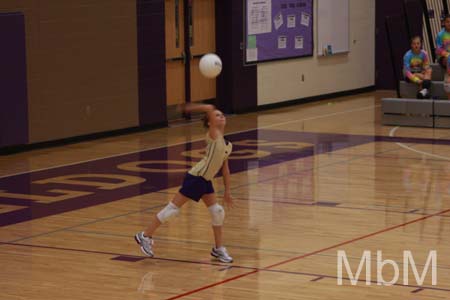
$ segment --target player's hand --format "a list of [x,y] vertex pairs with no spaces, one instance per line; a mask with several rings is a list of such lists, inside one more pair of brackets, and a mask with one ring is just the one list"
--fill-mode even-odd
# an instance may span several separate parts
[[417,73],[414,75],[420,79],[420,80],[424,80],[425,78],[425,74],[423,73]]
[[233,208],[234,204],[234,200],[233,197],[232,197],[230,192],[225,192],[223,199],[224,201],[225,206],[230,209]]

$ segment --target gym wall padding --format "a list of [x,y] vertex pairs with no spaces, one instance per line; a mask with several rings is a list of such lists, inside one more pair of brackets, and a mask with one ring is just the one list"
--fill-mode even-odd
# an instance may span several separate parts
[[165,53],[165,19],[164,0],[137,0],[137,23],[138,63],[139,109],[139,126],[145,126],[157,124],[162,124],[167,122],[166,104],[166,76]]
[[403,14],[398,16],[391,16],[386,18],[386,27],[391,47],[390,48],[394,69],[394,73],[397,80],[401,80],[403,77],[402,71],[403,65],[403,59],[404,55],[410,48],[409,38],[408,34],[408,30],[405,23]]
[[25,18],[28,102],[29,122],[29,143],[34,143],[139,126],[138,101],[137,42],[136,9],[136,1],[103,0],[95,1],[74,0],[70,1],[30,0],[19,1],[9,0],[1,0],[0,5],[0,12],[21,11]]
[[25,144],[28,142],[28,114],[27,91],[26,64],[25,25],[23,13],[0,13],[0,148],[3,147]]
[[244,66],[244,62],[243,53],[244,49],[243,45],[244,39],[243,29],[244,23],[244,7],[241,0],[228,0],[226,1],[216,0],[216,44],[217,54],[221,57],[224,67],[217,81],[217,99],[219,107],[227,113],[238,113],[247,111],[256,108],[258,104],[257,83],[257,69],[256,65],[248,66]]
[[420,0],[405,0],[404,4],[404,8],[406,17],[406,21],[408,26],[409,37],[417,36],[421,36],[423,38],[423,31],[424,26],[423,17],[423,8]]

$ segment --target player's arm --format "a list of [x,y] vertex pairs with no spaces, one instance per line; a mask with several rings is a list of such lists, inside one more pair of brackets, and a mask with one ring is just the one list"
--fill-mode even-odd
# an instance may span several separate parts
[[182,110],[187,113],[196,112],[202,112],[206,114],[207,114],[208,119],[211,119],[213,116],[213,114],[216,109],[214,105],[208,104],[204,104],[188,103],[190,104],[181,105]]
[[182,106],[182,109],[186,112],[202,112],[209,113],[214,111],[216,106],[208,104],[202,104],[190,103]]
[[415,83],[419,83],[420,79],[411,72],[410,57],[409,59],[408,55],[405,55],[403,60],[404,74],[410,81]]
[[[214,105],[207,104],[203,104],[189,103],[190,104],[183,105],[181,106],[183,111],[188,113],[193,112],[204,112],[207,116],[208,120],[212,119],[214,116],[214,112],[216,109]],[[209,127],[209,135],[212,139],[216,139],[220,134],[221,133],[217,131],[217,129]]]
[[424,55],[423,62],[423,69],[431,69],[430,61],[428,53],[425,51],[423,51],[423,57]]
[[222,167],[222,172],[224,187],[224,201],[227,207],[231,208],[233,205],[233,199],[231,195],[230,186],[230,181],[231,175],[230,177],[230,172],[228,164],[228,160],[225,160]]
[[422,50],[423,54],[423,73],[422,71],[423,76],[422,80],[431,80],[432,72],[432,70],[428,53],[424,50]]

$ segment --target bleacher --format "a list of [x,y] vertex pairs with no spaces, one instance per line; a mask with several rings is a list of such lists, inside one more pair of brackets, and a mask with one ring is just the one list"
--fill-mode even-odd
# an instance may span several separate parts
[[450,102],[444,89],[443,82],[444,73],[442,69],[439,65],[435,64],[433,66],[433,72],[431,94],[431,99],[416,99],[418,87],[414,84],[401,81],[399,87],[400,98],[382,98],[382,123],[385,125],[408,126],[430,127],[443,128],[450,128]]
[[[450,128],[450,101],[444,89],[444,79],[445,71],[437,64],[432,64],[433,73],[432,78],[432,86],[430,91],[431,99],[417,99],[418,86],[412,83],[408,83],[403,80],[402,68],[403,56],[410,47],[409,38],[418,35],[422,35],[424,23],[419,26],[413,26],[422,15],[426,16],[423,9],[418,0],[405,0],[405,15],[393,16],[386,17],[386,28],[388,36],[395,78],[397,78],[398,86],[397,90],[398,98],[382,98],[382,125],[408,126]],[[434,58],[434,53],[429,53],[430,57]],[[434,45],[431,46],[434,52]]]

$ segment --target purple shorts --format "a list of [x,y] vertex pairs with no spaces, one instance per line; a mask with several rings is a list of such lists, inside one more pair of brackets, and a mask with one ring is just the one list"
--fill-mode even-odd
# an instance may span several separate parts
[[208,194],[214,193],[214,189],[211,181],[207,181],[207,180],[200,176],[194,176],[188,173],[187,173],[184,179],[182,186],[179,191],[183,195],[188,198],[197,202],[198,202],[203,195]]

